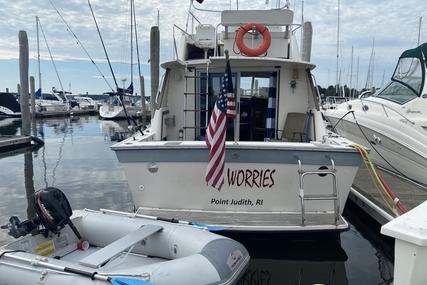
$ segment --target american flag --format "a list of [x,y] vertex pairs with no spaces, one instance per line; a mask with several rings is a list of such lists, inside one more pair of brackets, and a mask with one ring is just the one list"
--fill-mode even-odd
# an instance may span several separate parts
[[226,130],[227,126],[226,122],[227,118],[234,118],[236,115],[236,106],[231,71],[229,60],[226,61],[226,68],[221,89],[213,110],[206,133],[206,142],[209,152],[209,156],[208,165],[205,177],[206,183],[220,191],[224,183],[224,176],[223,176],[225,160],[225,152]]

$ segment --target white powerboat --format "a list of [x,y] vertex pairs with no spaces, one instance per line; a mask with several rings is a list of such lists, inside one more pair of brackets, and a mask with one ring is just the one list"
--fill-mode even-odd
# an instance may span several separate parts
[[135,117],[140,116],[141,112],[141,106],[137,106],[134,101],[132,97],[138,98],[135,96],[131,96],[123,95],[125,96],[120,96],[116,94],[112,94],[109,101],[101,105],[99,112],[99,116],[104,119],[124,119],[127,117]]
[[[180,47],[175,50],[175,59],[161,64],[166,71],[156,100],[157,106],[151,121],[151,127],[133,137],[112,146],[127,176],[134,201],[142,213],[171,216],[178,218],[193,219],[220,226],[229,231],[336,231],[348,229],[348,224],[341,215],[354,178],[362,161],[357,151],[348,145],[352,142],[337,136],[328,135],[321,113],[319,96],[311,71],[316,66],[310,63],[311,23],[304,23],[303,52],[299,52],[293,29],[293,12],[287,7],[282,9],[266,10],[229,10],[221,12],[221,21],[218,25],[200,24],[195,29],[195,35],[183,30]],[[227,62],[230,64],[237,111],[235,119],[227,123],[227,130],[223,174],[224,183],[220,191],[207,185],[205,178],[209,155],[205,140],[206,132],[215,102],[222,90]],[[225,54],[225,50],[229,51],[229,60]],[[190,19],[195,15],[190,11]]]
[[196,226],[180,221],[143,216],[139,214],[105,210],[98,211],[86,210],[72,211],[66,198],[60,190],[51,187],[35,193],[35,203],[37,218],[22,222],[16,217],[11,217],[8,225],[1,227],[9,230],[9,234],[18,239],[0,248],[0,284],[44,284],[48,285],[67,284],[159,285],[216,284],[234,284],[244,272],[249,262],[249,254],[243,245],[231,239],[210,232],[201,225]]
[[78,106],[74,107],[80,110],[98,111],[98,104],[96,101],[89,97],[81,96],[73,96],[72,98],[77,104],[78,102]]
[[416,48],[404,51],[400,57],[390,83],[378,92],[366,98],[360,98],[337,105],[336,109],[326,110],[325,115],[334,127],[337,133],[370,149],[371,157],[376,164],[388,170],[421,183],[427,186],[427,87],[425,83],[427,43]]
[[36,110],[36,114],[39,115],[60,114],[62,113],[67,114],[70,108],[67,98],[61,93],[56,91],[54,88],[52,94],[41,93],[40,89],[36,94],[35,104]]

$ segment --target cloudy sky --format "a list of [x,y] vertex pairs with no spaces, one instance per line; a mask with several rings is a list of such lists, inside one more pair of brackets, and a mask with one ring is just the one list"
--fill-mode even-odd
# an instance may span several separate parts
[[[30,75],[37,75],[36,50],[35,16],[39,15],[46,38],[54,57],[64,88],[75,93],[100,93],[109,91],[108,86],[70,33],[53,8],[49,1],[53,2],[109,81],[113,85],[111,77],[88,5],[86,0],[19,0],[15,1],[0,0],[0,5],[3,17],[0,23],[0,91],[8,90],[15,91],[19,80],[18,61],[18,32],[23,29],[28,33],[30,53]],[[365,85],[373,39],[375,38],[375,55],[374,84],[379,86],[390,77],[398,57],[403,50],[417,46],[419,18],[423,16],[424,22],[421,31],[421,42],[427,41],[427,0],[341,0],[341,41],[340,60],[341,80],[345,84],[350,82],[351,47],[354,46],[353,87],[357,78],[359,88]],[[172,27],[174,23],[180,26],[185,27],[188,0],[135,0],[142,65],[142,71],[146,79],[145,86],[149,87],[149,31],[151,26],[157,23],[157,10],[160,14],[161,46],[161,62],[172,58]],[[314,31],[312,60],[317,66],[315,73],[318,83],[323,86],[334,84],[336,80],[336,52],[337,0],[304,0],[304,19],[312,22]],[[117,0],[113,1],[91,0],[93,7],[120,85],[125,81],[126,86],[130,81],[129,23],[129,0]],[[42,36],[40,42],[42,65],[42,84],[44,91],[48,92],[52,86],[60,87]],[[277,6],[275,0],[263,0],[253,1],[239,0],[239,9],[264,9]],[[228,9],[230,4],[229,0],[205,0],[204,8]],[[196,13],[203,23],[216,23],[220,20],[217,14]],[[291,6],[295,12],[295,23],[301,22],[301,0],[291,0]],[[358,56],[360,60],[358,78],[356,66]],[[236,1],[231,1],[234,9]]]

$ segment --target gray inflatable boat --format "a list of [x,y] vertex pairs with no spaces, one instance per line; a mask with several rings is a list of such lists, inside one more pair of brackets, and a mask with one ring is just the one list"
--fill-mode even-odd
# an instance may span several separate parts
[[0,285],[25,284],[72,285],[97,284],[135,285],[149,284],[234,284],[244,272],[249,262],[249,254],[241,244],[233,240],[190,225],[181,224],[174,220],[168,222],[132,213],[104,210],[97,211],[89,210],[71,211],[68,202],[59,189],[49,188],[35,193],[36,209],[39,217],[35,220],[20,222],[16,217],[12,217],[8,226],[9,234],[19,238],[15,241],[0,248]]

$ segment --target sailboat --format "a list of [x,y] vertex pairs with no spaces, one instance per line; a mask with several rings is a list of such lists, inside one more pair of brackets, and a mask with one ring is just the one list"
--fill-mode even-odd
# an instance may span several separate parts
[[[38,71],[39,87],[35,94],[36,111],[36,115],[46,116],[53,115],[65,115],[69,113],[69,103],[64,90],[55,64],[48,44],[39,18],[40,17],[36,16],[37,45]],[[40,55],[39,32],[39,28],[41,29],[45,42],[47,48],[58,79],[61,87],[61,92],[54,87],[52,89],[52,93],[48,94],[42,92],[41,70],[40,61]]]
[[[133,1],[131,1],[131,30],[130,28],[131,34],[130,40],[131,42],[131,81],[130,85],[126,89],[123,85],[123,88],[119,88],[117,82],[116,77],[113,70],[104,44],[90,1],[88,1],[89,6],[92,13],[93,18],[98,31],[99,36],[109,65],[116,88],[116,91],[105,93],[110,96],[108,102],[102,105],[99,110],[99,116],[104,119],[120,119],[134,117],[141,115],[141,106],[138,106],[136,103],[138,99],[137,96],[133,96],[134,91],[133,80],[133,34],[134,20]],[[135,26],[135,35],[136,33],[136,24]],[[123,81],[125,82],[125,78]],[[139,61],[139,55],[138,58]]]

